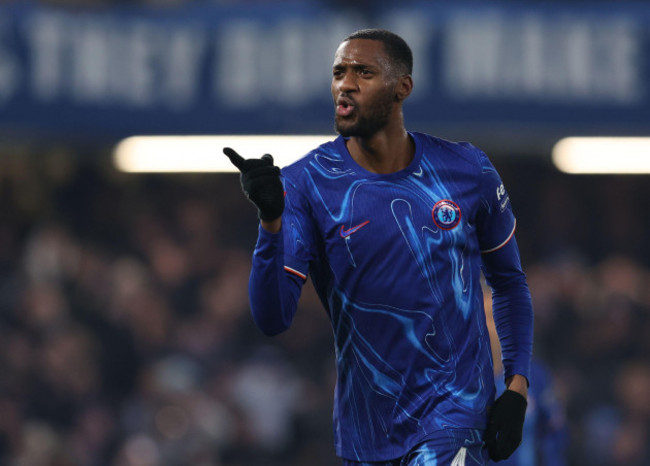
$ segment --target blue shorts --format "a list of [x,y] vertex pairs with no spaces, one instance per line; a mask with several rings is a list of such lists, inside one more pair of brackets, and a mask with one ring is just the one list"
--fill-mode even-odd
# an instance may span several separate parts
[[485,466],[488,462],[488,454],[483,442],[483,431],[475,429],[447,429],[434,438],[429,439],[419,444],[403,457],[388,461],[372,462],[361,462],[343,459],[343,466]]

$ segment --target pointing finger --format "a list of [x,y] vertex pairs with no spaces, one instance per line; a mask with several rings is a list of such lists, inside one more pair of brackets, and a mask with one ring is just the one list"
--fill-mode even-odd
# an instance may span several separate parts
[[225,147],[224,149],[223,147],[223,152],[230,160],[233,165],[237,168],[241,170],[242,167],[244,163],[245,159],[236,152],[236,151],[229,147]]

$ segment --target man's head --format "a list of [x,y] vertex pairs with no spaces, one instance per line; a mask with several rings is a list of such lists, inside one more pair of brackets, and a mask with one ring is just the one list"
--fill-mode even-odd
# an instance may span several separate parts
[[332,94],[336,106],[335,121],[336,130],[344,136],[355,136],[369,138],[394,121],[402,125],[401,104],[410,93],[413,85],[411,77],[413,63],[412,52],[404,40],[392,32],[379,29],[364,29],[356,32],[345,38],[336,51],[333,67]]
[[400,36],[387,30],[379,29],[362,29],[351,34],[345,38],[343,42],[359,39],[375,40],[381,42],[388,57],[395,68],[395,72],[402,75],[411,75],[413,66],[413,57],[412,52],[408,44]]

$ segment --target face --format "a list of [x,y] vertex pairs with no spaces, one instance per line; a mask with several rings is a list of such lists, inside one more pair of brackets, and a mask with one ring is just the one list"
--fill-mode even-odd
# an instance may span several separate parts
[[354,39],[342,43],[336,51],[333,67],[333,76],[331,89],[335,105],[335,127],[337,132],[346,137],[354,136],[368,138],[372,136],[387,125],[390,119],[396,101],[396,74],[392,71],[389,59],[384,50],[383,44],[379,41],[364,39]]

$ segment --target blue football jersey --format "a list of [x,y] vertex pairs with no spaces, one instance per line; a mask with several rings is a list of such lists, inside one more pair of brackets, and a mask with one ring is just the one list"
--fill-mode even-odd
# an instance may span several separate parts
[[374,461],[400,457],[419,442],[447,428],[485,428],[487,407],[493,402],[495,393],[489,338],[486,327],[480,279],[482,253],[496,251],[512,238],[516,223],[503,182],[484,153],[468,143],[454,143],[420,133],[409,133],[415,144],[414,160],[403,170],[387,175],[368,172],[352,160],[343,137],[322,145],[282,171],[286,194],[282,225],[285,271],[303,280],[309,275],[330,318],[334,334],[338,378],[334,403],[334,431],[337,453],[344,458]]

